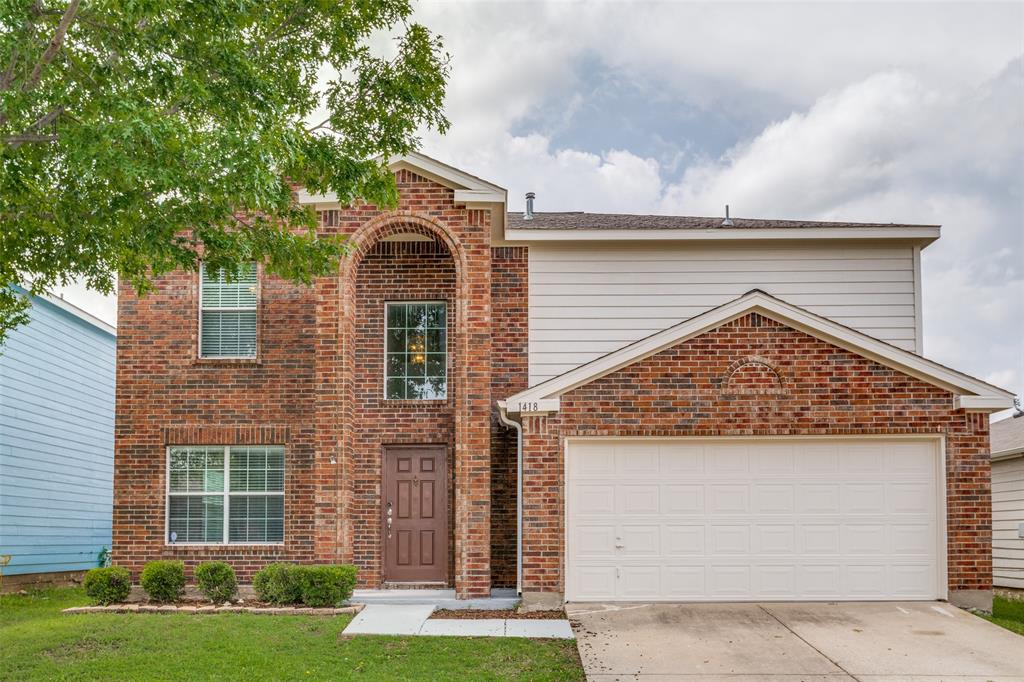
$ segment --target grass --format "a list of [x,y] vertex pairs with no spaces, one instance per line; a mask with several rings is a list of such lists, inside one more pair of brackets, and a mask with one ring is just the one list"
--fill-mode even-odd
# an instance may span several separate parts
[[1024,634],[1024,600],[1020,600],[1008,599],[1004,597],[995,596],[993,602],[993,612],[991,616],[982,616],[987,620],[1023,636]]
[[0,596],[0,679],[7,680],[319,680],[372,679],[403,680],[419,679],[502,680],[584,680],[573,641],[508,638],[407,637],[345,637],[340,634],[351,618],[347,616],[272,616],[248,614],[191,615],[181,614],[61,614],[61,609],[88,603],[80,588],[61,588],[25,595]]

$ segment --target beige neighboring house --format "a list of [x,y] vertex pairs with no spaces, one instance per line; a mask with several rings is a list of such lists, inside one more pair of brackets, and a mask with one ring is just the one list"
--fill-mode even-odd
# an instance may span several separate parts
[[993,582],[995,586],[1002,587],[1024,588],[1024,415],[992,423],[991,430],[993,520]]

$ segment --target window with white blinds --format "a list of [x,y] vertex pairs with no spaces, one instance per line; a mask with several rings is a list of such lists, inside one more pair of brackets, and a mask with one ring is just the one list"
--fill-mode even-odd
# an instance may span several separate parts
[[204,264],[200,266],[200,358],[256,358],[256,334],[258,289],[256,263],[248,263],[240,267],[236,278],[229,281],[225,272],[208,271]]
[[203,544],[251,544],[283,542],[284,509],[284,448],[279,446],[190,446],[169,448],[168,471],[167,539],[169,543]]

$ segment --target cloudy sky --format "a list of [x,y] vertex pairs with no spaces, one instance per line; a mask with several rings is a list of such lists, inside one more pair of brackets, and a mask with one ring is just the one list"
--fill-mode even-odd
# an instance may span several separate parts
[[[443,36],[453,59],[446,111],[453,125],[447,136],[424,135],[424,152],[509,188],[511,209],[521,209],[524,191],[537,191],[538,209],[717,215],[728,202],[735,216],[942,224],[943,238],[923,252],[925,355],[1019,393],[1024,392],[1024,3],[676,3],[418,3],[415,18]],[[74,289],[65,296],[113,322],[113,303]]]

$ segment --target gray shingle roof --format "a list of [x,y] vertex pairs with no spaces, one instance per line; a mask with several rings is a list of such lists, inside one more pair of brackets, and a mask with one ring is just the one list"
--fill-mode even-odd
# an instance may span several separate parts
[[[535,213],[532,220],[524,220],[522,212],[508,212],[506,224],[508,229],[696,229],[721,228],[723,217],[708,217],[594,213],[578,212],[547,212]],[[920,225],[885,223],[863,223],[733,218],[734,227],[726,229],[806,228],[867,227],[873,228],[886,227],[938,227],[931,225]]]
[[991,424],[990,429],[991,451],[995,456],[1001,452],[1024,449],[1024,417],[1014,418],[1010,417]]

